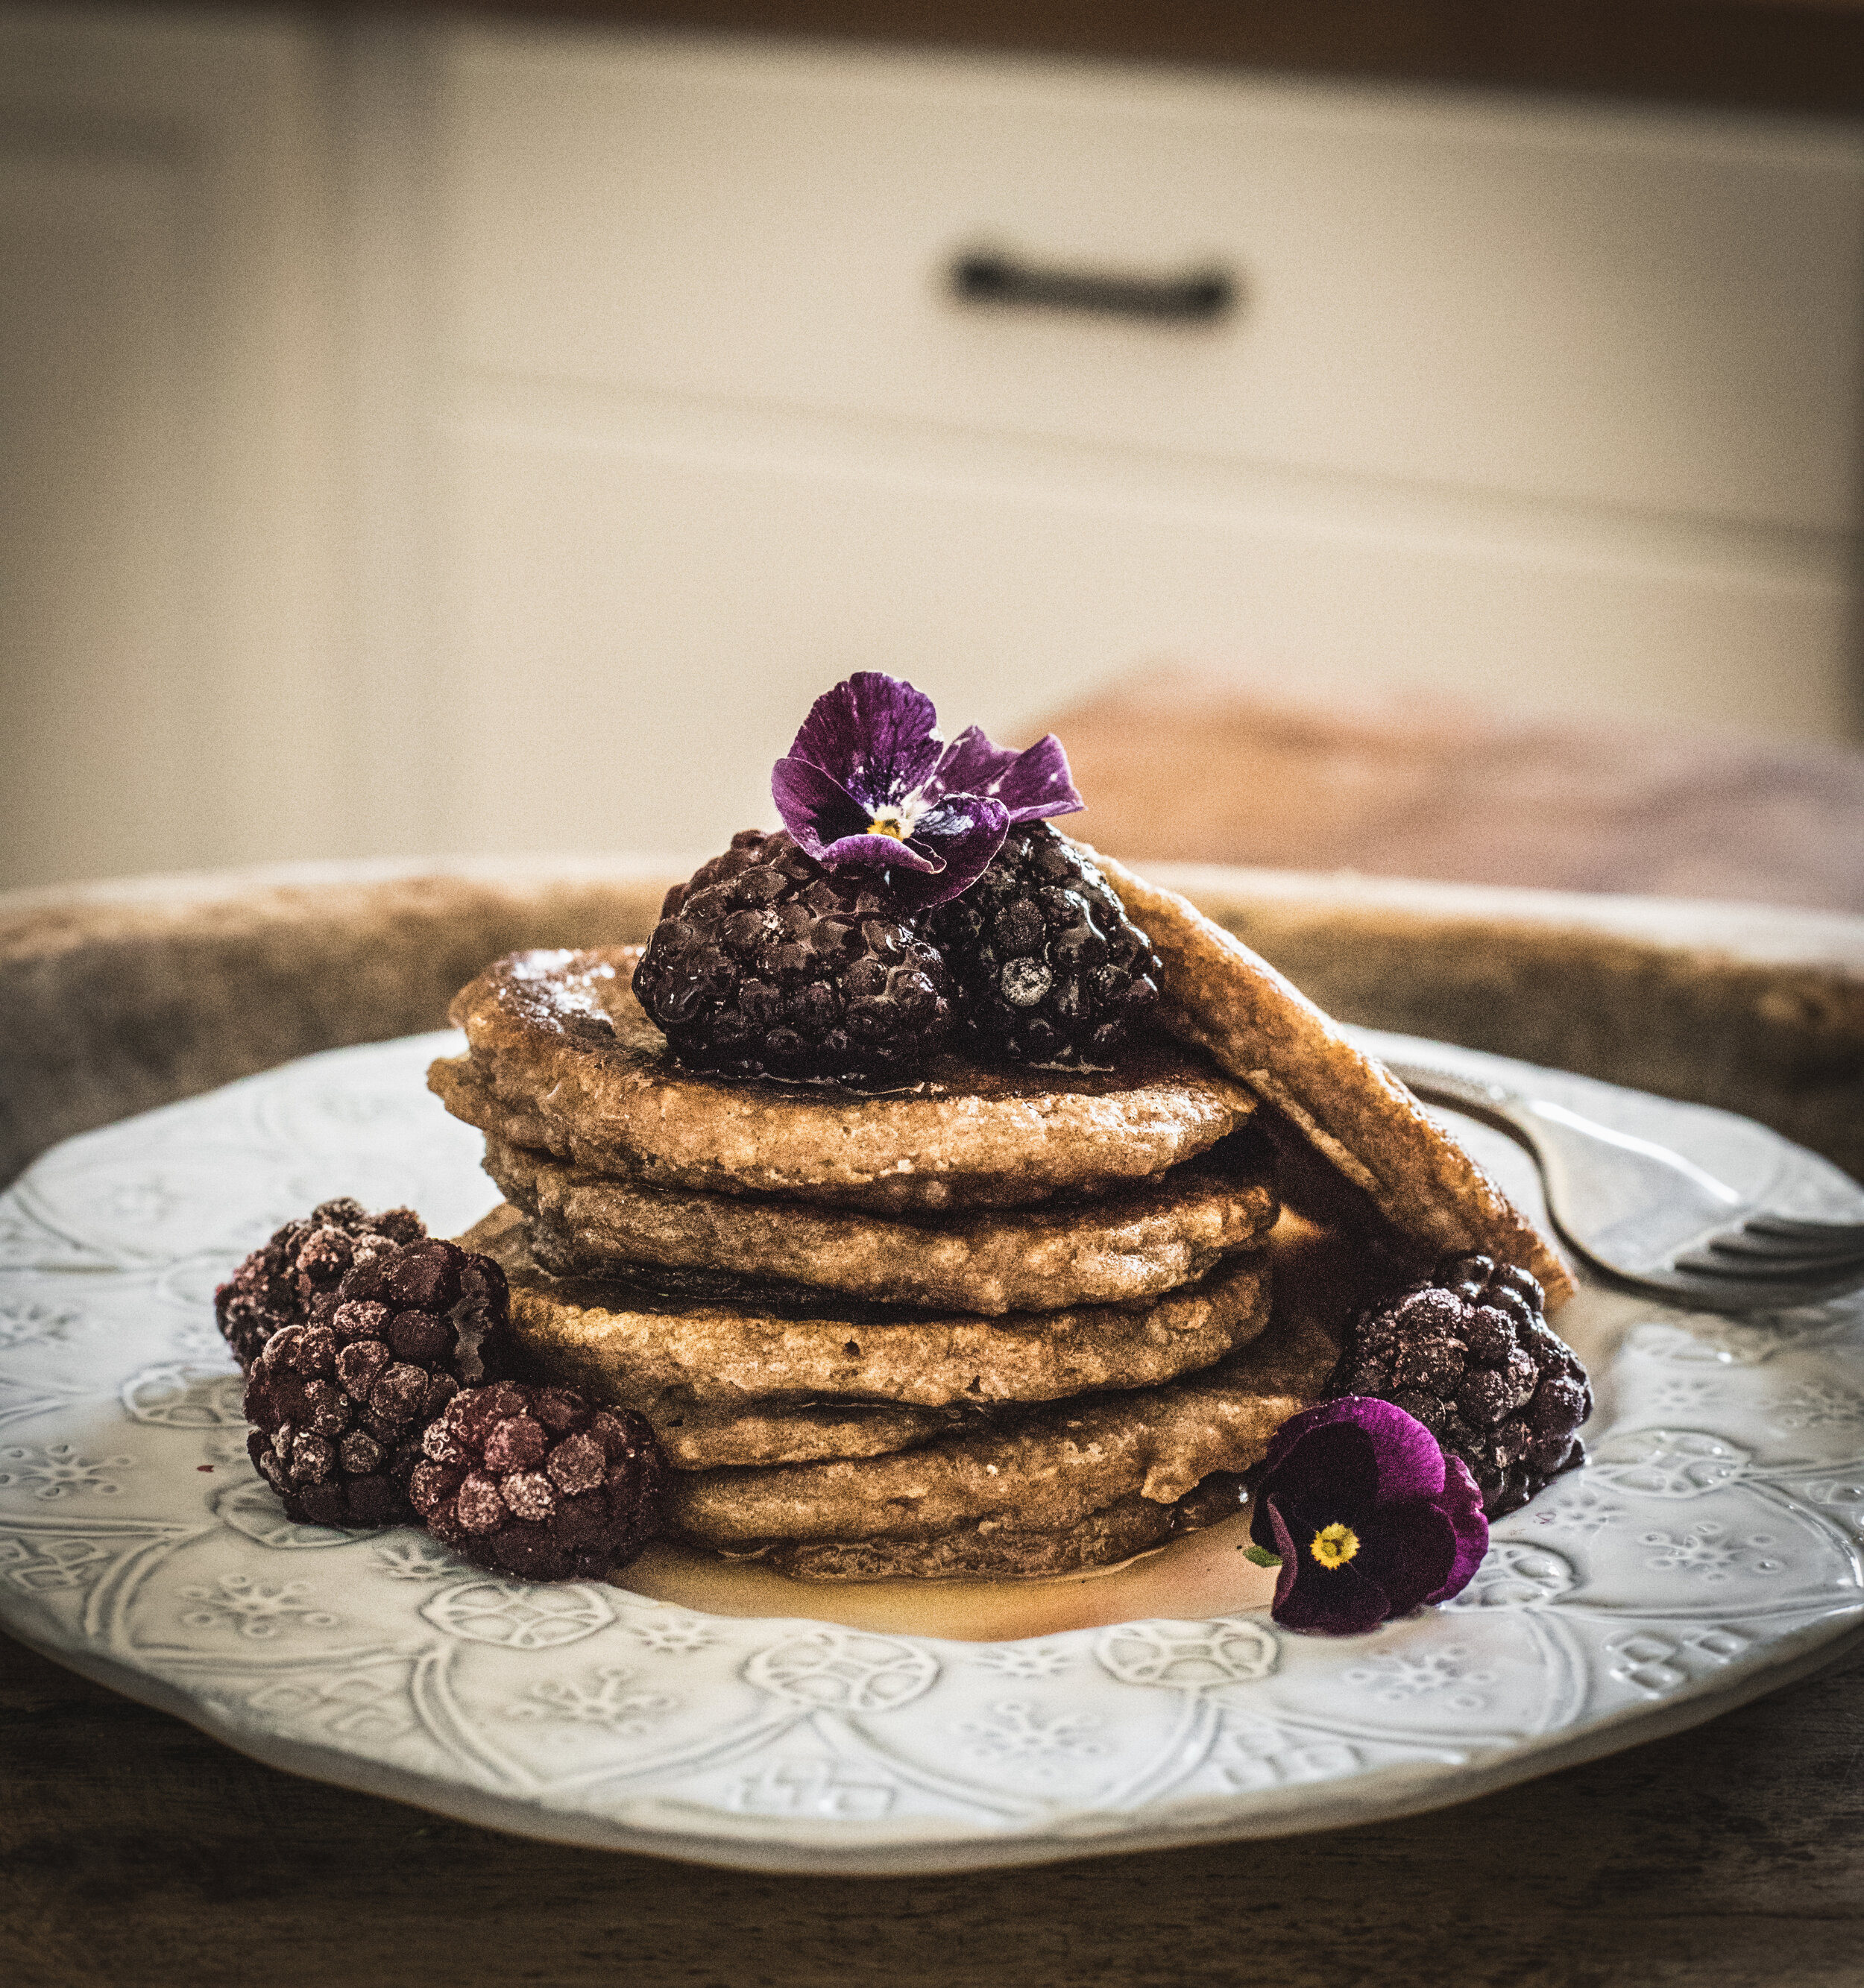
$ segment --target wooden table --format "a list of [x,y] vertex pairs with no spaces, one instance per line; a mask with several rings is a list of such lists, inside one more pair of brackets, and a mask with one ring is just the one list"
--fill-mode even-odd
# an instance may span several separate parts
[[7,1787],[0,1809],[0,1977],[15,1988],[284,1988],[347,1983],[467,1988],[480,1983],[638,1983],[653,1988],[890,1988],[1274,1983],[1284,1988],[1456,1983],[1459,1988],[1820,1988],[1864,1981],[1864,1652],[1697,1730],[1431,1816],[1320,1835],[941,1878],[797,1878],[726,1871],[516,1839],[278,1773],[0,1638],[0,1710]]

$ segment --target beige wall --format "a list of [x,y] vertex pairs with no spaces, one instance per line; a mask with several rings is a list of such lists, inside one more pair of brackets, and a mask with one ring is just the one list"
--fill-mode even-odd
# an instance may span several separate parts
[[[1864,298],[1864,134],[1828,123],[1101,69],[519,29],[0,8],[0,884],[272,858],[435,850],[706,847],[768,810],[763,779],[814,691],[851,667],[890,668],[1004,735],[1087,686],[1163,654],[1207,658],[1284,682],[1444,688],[1507,707],[1831,738],[1853,724]],[[938,288],[952,251],[986,236],[1056,261],[1149,269],[1230,261],[1248,293],[1233,324],[1197,330],[963,310]]]

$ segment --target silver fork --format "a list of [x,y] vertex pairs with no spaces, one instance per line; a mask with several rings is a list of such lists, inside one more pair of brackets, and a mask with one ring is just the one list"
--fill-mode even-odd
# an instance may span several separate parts
[[1555,1101],[1423,1064],[1389,1061],[1386,1067],[1421,1099],[1450,1106],[1505,1131],[1532,1153],[1540,1165],[1551,1220],[1574,1249],[1609,1276],[1699,1309],[1727,1313],[1777,1309],[1824,1301],[1864,1286],[1864,1221],[1808,1219],[1774,1211],[1679,1151],[1584,1116]]

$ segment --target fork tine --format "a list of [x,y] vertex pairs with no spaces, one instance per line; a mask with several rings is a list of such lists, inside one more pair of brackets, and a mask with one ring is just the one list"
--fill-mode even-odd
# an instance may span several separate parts
[[1814,1286],[1843,1286],[1864,1282],[1864,1254],[1855,1253],[1844,1259],[1784,1259],[1718,1254],[1712,1247],[1680,1253],[1671,1259],[1673,1267],[1694,1276],[1750,1282],[1764,1287],[1790,1283]]
[[1864,1257],[1864,1239],[1841,1238],[1822,1242],[1773,1236],[1765,1232],[1754,1233],[1743,1227],[1719,1232],[1708,1239],[1707,1246],[1724,1254],[1747,1260],[1799,1262],[1812,1266]]
[[1666,1291],[1673,1300],[1703,1310],[1734,1314],[1778,1310],[1829,1301],[1864,1283],[1864,1274],[1855,1273],[1849,1279],[1819,1283],[1766,1282],[1725,1273],[1705,1273],[1676,1269],[1642,1275],[1628,1281]]
[[1864,1222],[1827,1222],[1760,1213],[1748,1218],[1742,1226],[1754,1234],[1802,1240],[1815,1243],[1829,1240],[1864,1246]]

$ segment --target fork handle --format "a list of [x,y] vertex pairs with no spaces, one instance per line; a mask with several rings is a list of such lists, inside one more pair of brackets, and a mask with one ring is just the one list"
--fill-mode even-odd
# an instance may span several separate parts
[[1385,1063],[1385,1069],[1422,1100],[1456,1107],[1507,1132],[1536,1154],[1539,1151],[1525,1108],[1526,1100],[1504,1086],[1428,1066],[1395,1062]]

